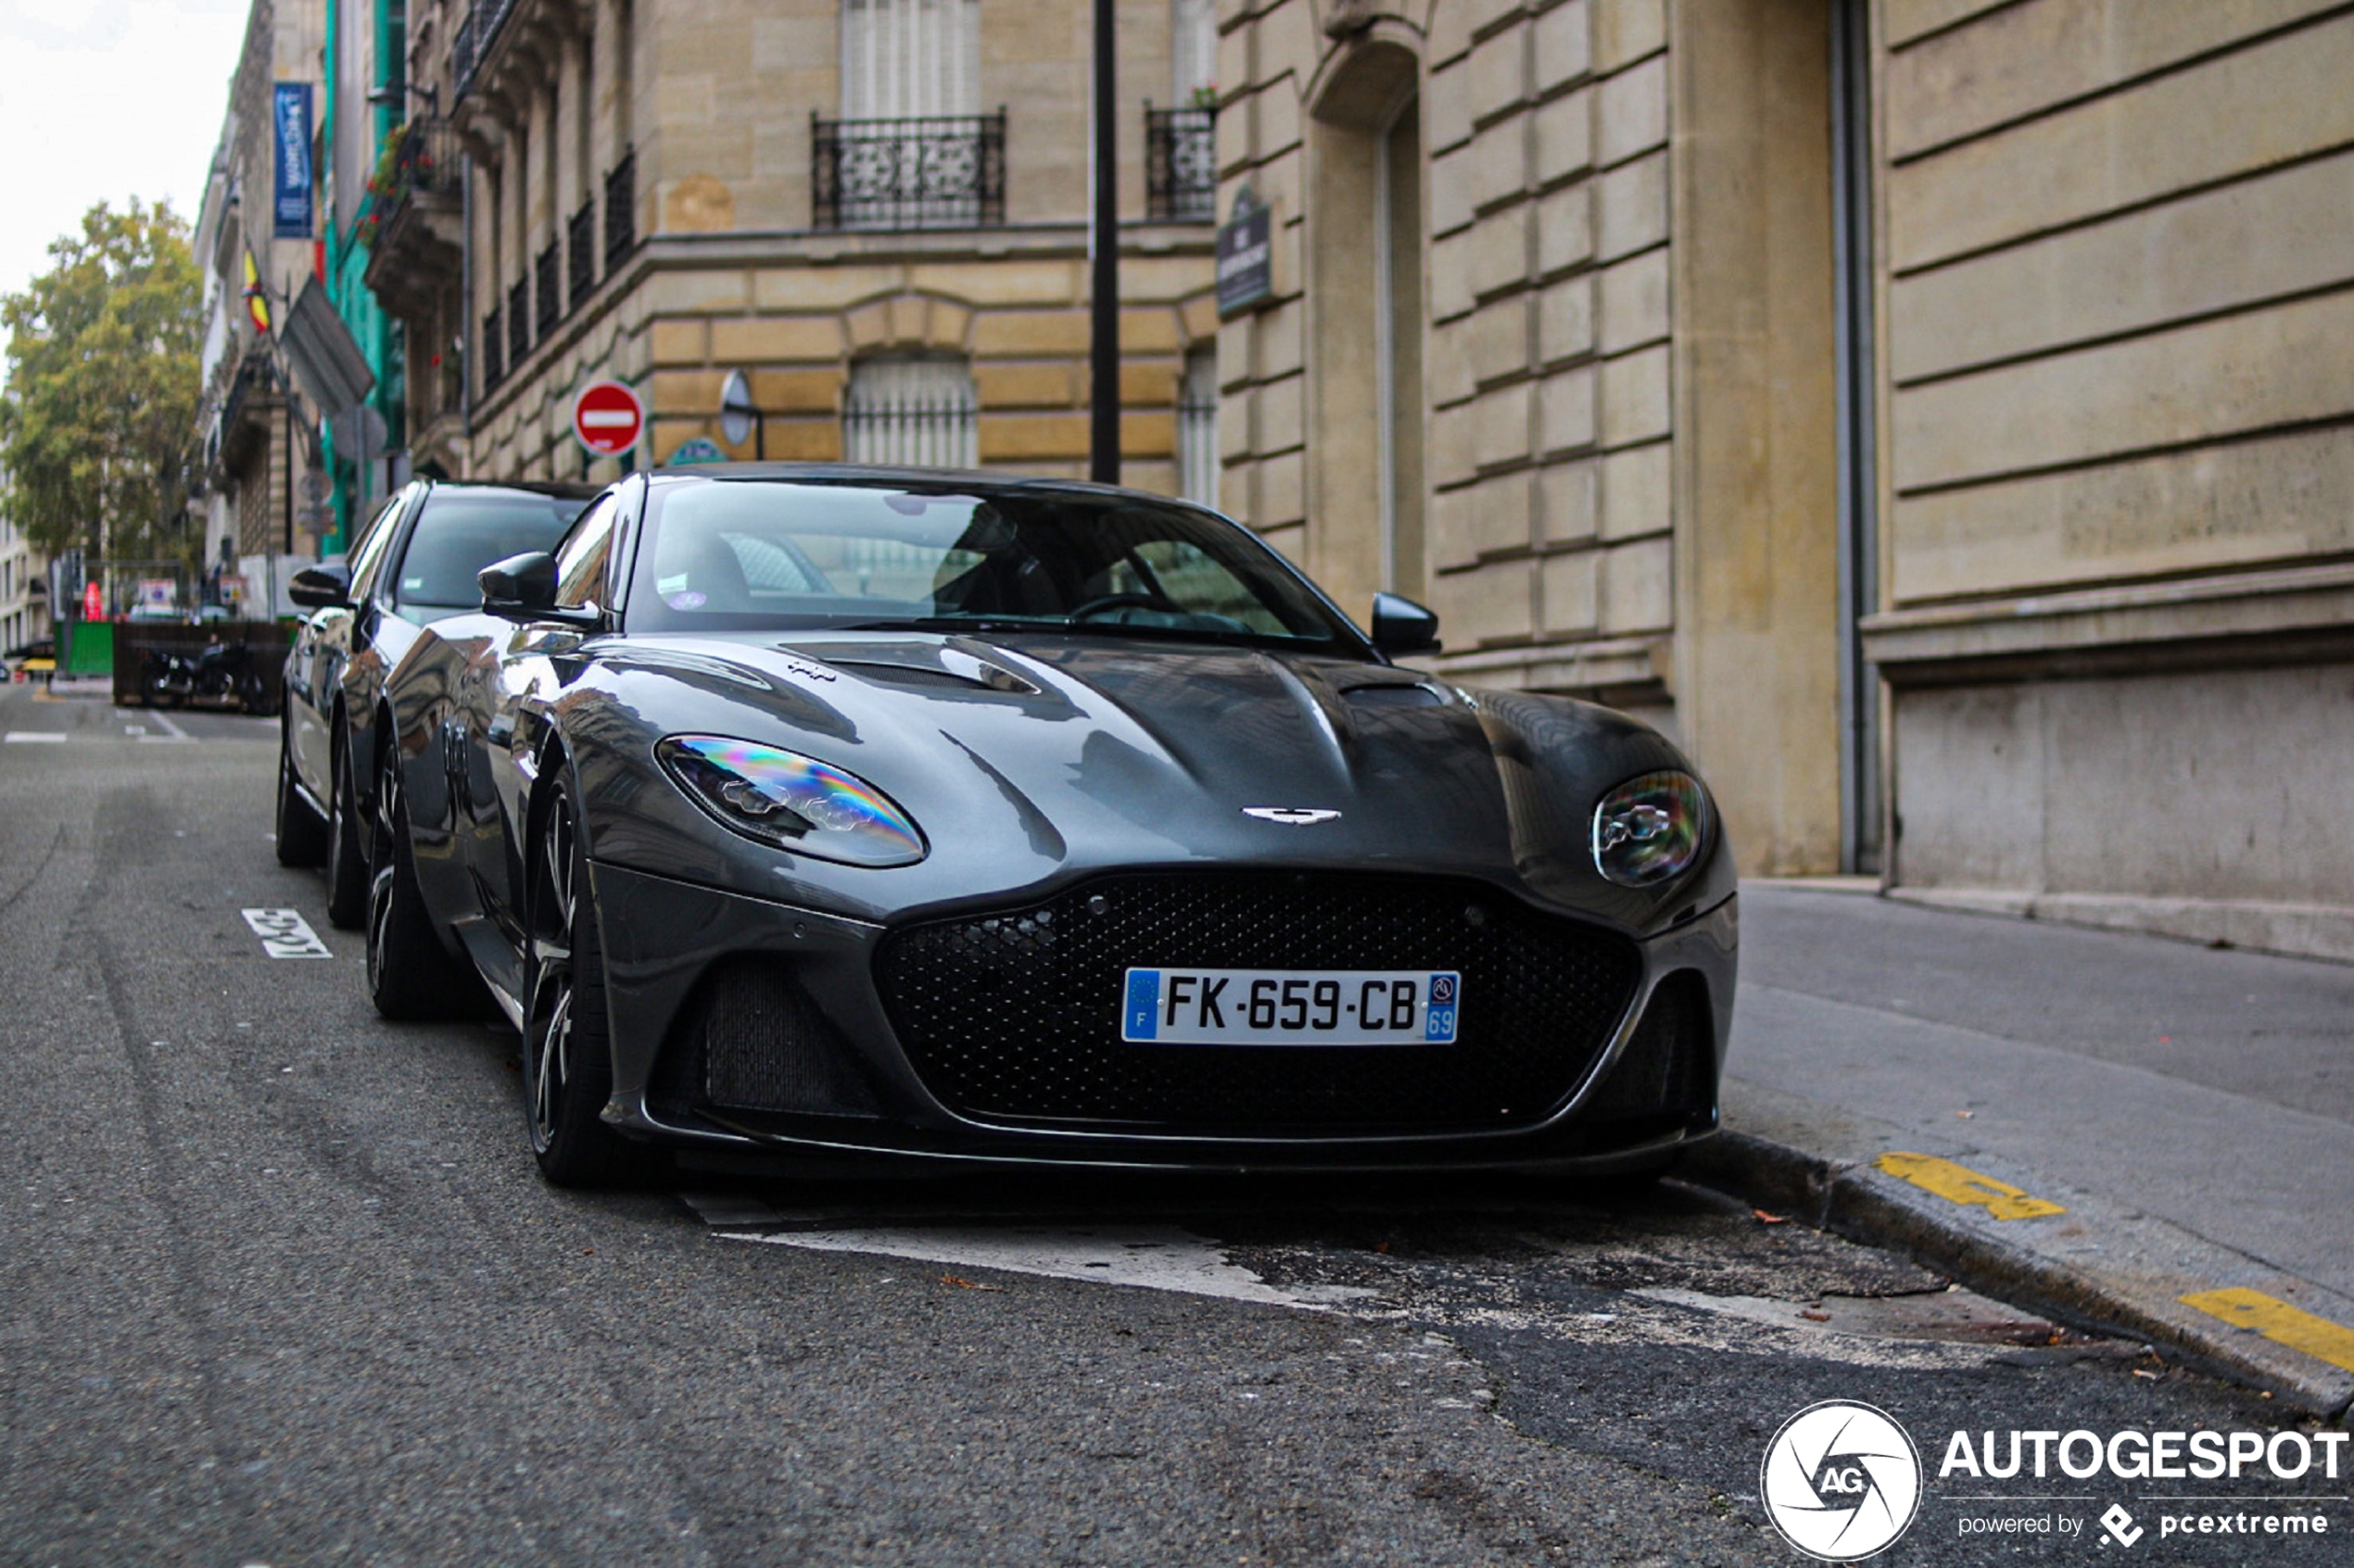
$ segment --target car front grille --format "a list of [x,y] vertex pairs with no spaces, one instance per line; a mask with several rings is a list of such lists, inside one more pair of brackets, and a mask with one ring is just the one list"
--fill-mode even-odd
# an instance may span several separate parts
[[[1130,873],[1091,880],[1033,905],[917,923],[889,934],[876,956],[880,993],[914,1069],[935,1097],[962,1116],[985,1122],[1129,1127],[1206,1135],[1475,1131],[1535,1124],[1567,1099],[1610,1039],[1638,985],[1641,960],[1632,942],[1607,930],[1532,909],[1490,886],[1464,879],[1367,873]],[[1128,967],[1297,970],[1460,970],[1463,1008],[1455,1044],[1437,1046],[1175,1046],[1124,1043],[1120,1038],[1123,974]]]

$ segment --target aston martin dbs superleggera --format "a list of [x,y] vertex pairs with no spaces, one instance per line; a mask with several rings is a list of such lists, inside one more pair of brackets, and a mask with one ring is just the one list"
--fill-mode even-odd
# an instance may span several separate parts
[[1563,698],[1462,689],[1395,663],[1436,650],[1436,619],[1405,599],[1378,597],[1367,634],[1247,528],[1181,501],[1107,487],[940,471],[769,465],[631,474],[597,497],[553,553],[515,556],[482,573],[483,613],[432,622],[383,685],[368,925],[369,986],[387,1016],[427,1017],[488,992],[522,1032],[528,1134],[545,1174],[566,1184],[623,1179],[664,1145],[723,1157],[820,1151],[961,1161],[1212,1169],[1653,1168],[1713,1128],[1737,948],[1733,863],[1710,795],[1670,741],[1623,714]]

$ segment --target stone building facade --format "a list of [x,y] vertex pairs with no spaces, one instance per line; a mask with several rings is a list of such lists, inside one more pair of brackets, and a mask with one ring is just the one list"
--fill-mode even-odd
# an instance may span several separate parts
[[[419,80],[441,72],[444,113],[470,159],[460,291],[470,386],[469,471],[484,476],[605,477],[618,462],[588,460],[568,429],[572,398],[588,381],[614,377],[638,388],[652,415],[641,463],[715,449],[730,458],[926,457],[1077,475],[1087,457],[1087,148],[1090,19],[1086,0],[502,0],[428,4],[411,7],[411,55]],[[1120,14],[1123,449],[1128,482],[1173,492],[1215,436],[1214,414],[1183,389],[1214,386],[1210,116],[1185,105],[1210,86],[1216,21],[1210,0],[1125,0]],[[729,443],[718,417],[726,378],[744,372],[759,419],[752,436]]]
[[1292,551],[1354,608],[1381,586],[1424,596],[1444,617],[1444,671],[1468,681],[1592,695],[1642,712],[1677,732],[1708,771],[1750,873],[1871,871],[1915,896],[2354,957],[2354,839],[2331,824],[2354,776],[2354,359],[2336,351],[2354,297],[2354,19],[2305,0],[1221,0],[1220,212],[1246,183],[1275,214],[1274,298],[1221,330],[1223,502]]
[[325,19],[323,0],[253,0],[214,157],[191,238],[194,257],[202,275],[203,450],[194,505],[204,521],[206,574],[257,575],[245,567],[274,554],[316,555],[332,525],[302,481],[319,463],[314,411],[305,404],[290,412],[285,394],[286,376],[273,339],[255,322],[247,290],[258,284],[274,333],[282,328],[287,304],[318,271],[317,230],[282,236],[273,204],[277,151],[273,139],[273,95],[279,83],[309,85],[317,115]]

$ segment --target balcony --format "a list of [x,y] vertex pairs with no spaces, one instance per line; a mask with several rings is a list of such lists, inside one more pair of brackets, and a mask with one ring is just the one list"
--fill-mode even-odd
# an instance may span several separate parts
[[1155,108],[1148,103],[1145,107],[1147,216],[1151,221],[1168,222],[1204,222],[1214,221],[1218,178],[1215,141],[1215,110],[1205,108]]
[[407,321],[431,316],[438,296],[457,287],[462,269],[462,171],[455,137],[445,120],[428,116],[405,125],[385,161],[369,183],[369,198],[361,218],[361,234],[372,246],[365,284],[390,312]]
[[949,229],[1000,225],[1005,221],[1006,112],[1002,107],[994,114],[847,120],[812,118],[813,227],[823,230],[887,230]]
[[451,68],[456,97],[462,97],[473,88],[477,72],[500,32],[516,7],[518,0],[476,0],[458,25],[451,41]]

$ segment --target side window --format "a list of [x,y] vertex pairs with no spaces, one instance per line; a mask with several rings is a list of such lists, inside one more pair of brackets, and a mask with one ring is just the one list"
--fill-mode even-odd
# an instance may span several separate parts
[[601,604],[606,598],[607,568],[618,511],[617,497],[610,494],[599,499],[573,527],[559,550],[556,602],[562,608],[578,608],[591,604]]
[[361,537],[358,551],[350,558],[351,575],[350,598],[355,604],[362,602],[373,589],[380,566],[390,540],[397,532],[408,491],[389,499],[377,511]]

